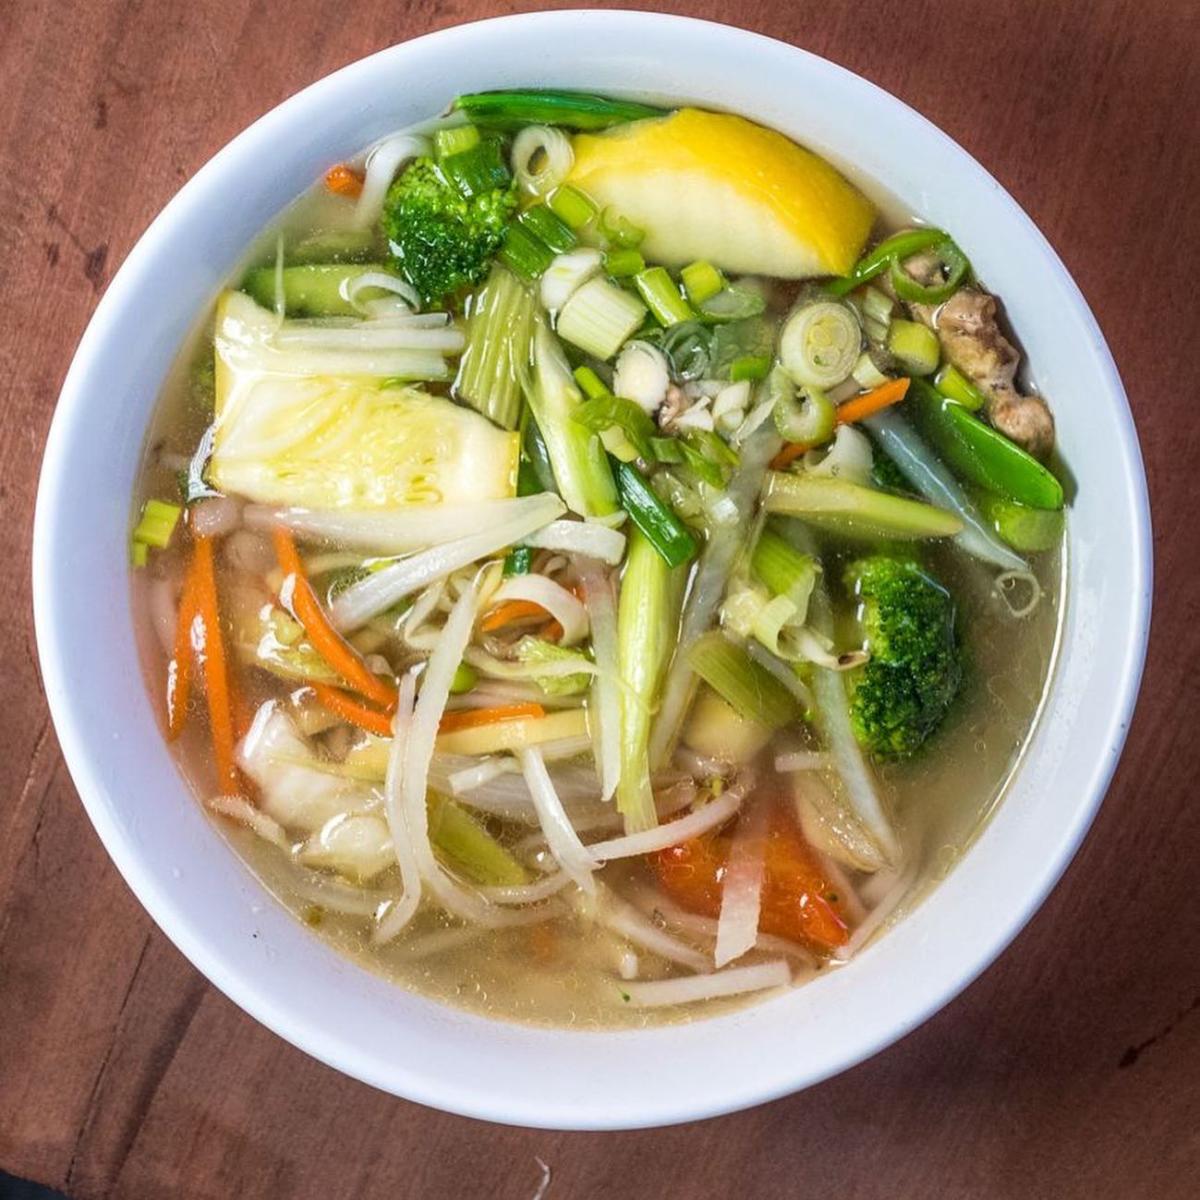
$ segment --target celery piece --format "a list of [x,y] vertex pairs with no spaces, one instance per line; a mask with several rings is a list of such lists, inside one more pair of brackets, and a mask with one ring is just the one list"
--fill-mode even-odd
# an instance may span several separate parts
[[798,719],[801,714],[798,702],[789,690],[776,678],[718,630],[713,630],[694,641],[686,652],[686,660],[691,669],[731,706],[743,718],[774,730]]
[[897,318],[892,320],[888,330],[887,342],[888,350],[913,375],[929,375],[936,369],[940,360],[941,349],[936,333],[926,325]]
[[981,516],[996,532],[1002,540],[1014,549],[1023,553],[1034,553],[1048,550],[1059,544],[1062,538],[1065,521],[1064,509],[1035,508],[1001,496],[981,491],[976,497]]
[[576,382],[585,396],[590,400],[610,396],[611,391],[601,378],[592,368],[585,366],[579,366],[573,373]]
[[635,248],[641,244],[645,237],[645,231],[609,206],[600,213],[599,231],[607,247],[611,249],[628,248]]
[[725,288],[725,281],[720,271],[708,261],[700,260],[681,268],[681,279],[689,300],[695,305],[700,305],[715,296]]
[[522,377],[528,369],[531,325],[536,305],[533,295],[513,274],[502,266],[495,264],[484,286],[474,297],[466,342],[455,386],[455,395],[506,430],[515,428],[520,414]]
[[608,461],[598,436],[573,419],[582,401],[561,347],[541,316],[535,319],[533,342],[534,369],[527,397],[537,428],[541,435],[559,492],[571,510],[584,517],[605,516],[619,508],[616,487]]
[[737,382],[745,380],[754,381],[765,379],[771,370],[772,360],[770,355],[745,354],[735,358],[729,366],[729,377],[732,382]]
[[952,364],[946,364],[939,370],[934,378],[934,385],[941,394],[959,403],[973,412],[982,409],[986,403],[986,396],[959,371]]
[[597,214],[597,207],[591,199],[573,186],[564,184],[554,191],[547,202],[551,210],[565,222],[573,230],[578,231],[590,223]]
[[161,549],[166,548],[176,527],[183,509],[178,505],[155,499],[151,499],[144,504],[139,521],[132,534],[132,541]]
[[514,273],[526,281],[536,280],[545,272],[554,258],[554,252],[523,225],[516,223],[509,226],[498,254],[498,259]]
[[623,685],[621,699],[621,773],[616,795],[618,810],[624,815],[627,833],[652,827],[658,822],[649,777],[648,749],[651,724],[664,674],[677,640],[679,615],[686,572],[667,563],[652,542],[636,527],[630,531],[625,570],[621,582],[618,609],[618,666]]
[[604,265],[606,273],[612,278],[625,278],[634,276],[645,270],[645,261],[640,252],[632,248],[624,248],[607,252],[604,257]]
[[635,285],[656,319],[664,327],[670,327],[695,318],[696,314],[682,297],[677,286],[664,267],[652,267],[633,277]]
[[848,537],[907,539],[954,537],[963,529],[963,522],[956,514],[932,505],[829,477],[771,472],[768,476],[764,506],[768,512],[803,518],[804,522]]
[[494,137],[477,142],[469,148],[442,159],[439,164],[442,174],[468,199],[480,196],[506,186],[511,178],[500,144]]
[[558,314],[557,331],[562,339],[602,360],[611,359],[630,336],[641,326],[647,310],[636,297],[604,278],[595,276],[574,292]]
[[470,123],[437,130],[434,136],[435,155],[440,160],[470,149],[480,143],[480,134],[478,128]]
[[462,807],[450,800],[435,793],[428,796],[429,836],[438,855],[470,881],[482,886],[514,886],[528,882],[528,873],[510,852],[486,831],[483,826]]
[[529,232],[556,254],[563,253],[574,248],[579,241],[570,226],[544,204],[536,204],[522,212],[518,220]]
[[762,530],[751,557],[751,569],[774,596],[783,596],[794,601],[798,608],[806,607],[815,582],[816,566],[813,557],[799,550],[767,525]]
[[478,681],[477,671],[465,662],[460,662],[451,681],[450,692],[455,695],[466,693],[473,689]]
[[130,546],[130,561],[132,566],[136,568],[146,566],[148,561],[148,546],[145,542],[135,541],[131,541]]

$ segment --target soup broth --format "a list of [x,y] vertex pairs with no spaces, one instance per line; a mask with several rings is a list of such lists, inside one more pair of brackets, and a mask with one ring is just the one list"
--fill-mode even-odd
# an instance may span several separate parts
[[955,864],[1001,798],[1032,732],[1052,669],[1064,597],[1063,495],[1052,469],[1053,425],[963,248],[787,139],[736,116],[558,93],[498,93],[460,99],[452,115],[395,135],[317,181],[256,243],[178,357],[148,433],[132,533],[134,599],[148,689],[187,781],[241,858],[314,935],[402,987],[498,1017],[572,1027],[633,1026],[710,1014],[838,967],[910,910]]

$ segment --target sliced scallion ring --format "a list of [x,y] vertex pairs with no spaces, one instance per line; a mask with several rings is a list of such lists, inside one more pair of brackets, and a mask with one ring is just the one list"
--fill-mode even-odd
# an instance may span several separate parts
[[780,338],[779,355],[784,368],[796,383],[821,388],[835,387],[849,377],[857,362],[862,349],[862,332],[856,316],[845,304],[826,300],[818,300],[796,309],[784,325]]

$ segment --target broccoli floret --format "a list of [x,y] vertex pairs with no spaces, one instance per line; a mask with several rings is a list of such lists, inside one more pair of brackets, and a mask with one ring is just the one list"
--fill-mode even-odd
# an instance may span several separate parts
[[507,224],[517,205],[516,182],[465,197],[430,158],[418,158],[391,185],[383,208],[382,225],[396,264],[428,304],[453,296],[482,279],[503,238]]
[[851,675],[851,720],[859,743],[881,758],[902,759],[913,754],[939,726],[959,690],[963,674],[961,651],[955,628],[955,602],[947,590],[914,560],[875,555],[850,562],[845,573],[846,586],[860,601],[860,617],[871,659]]

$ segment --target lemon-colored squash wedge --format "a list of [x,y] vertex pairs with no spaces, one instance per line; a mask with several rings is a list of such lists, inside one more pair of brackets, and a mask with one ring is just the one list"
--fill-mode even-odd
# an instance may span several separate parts
[[496,429],[487,419],[444,398],[368,375],[304,373],[304,361],[270,342],[277,318],[241,292],[225,292],[218,304],[216,318],[216,421],[207,478],[217,489],[263,503],[324,509],[456,504],[514,496],[520,435]]
[[599,134],[578,134],[573,140],[575,160],[568,181],[647,232],[641,250],[647,259],[673,266],[704,258],[729,272],[797,278],[848,274],[861,252],[876,215],[872,203],[826,161],[777,132],[737,116],[684,108],[666,117],[633,122]]

